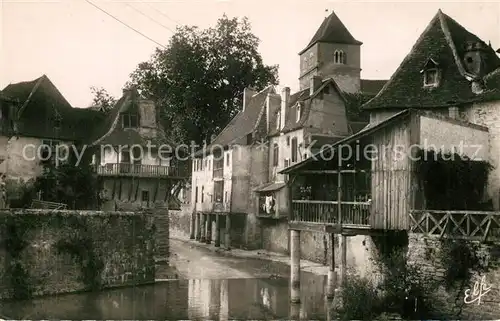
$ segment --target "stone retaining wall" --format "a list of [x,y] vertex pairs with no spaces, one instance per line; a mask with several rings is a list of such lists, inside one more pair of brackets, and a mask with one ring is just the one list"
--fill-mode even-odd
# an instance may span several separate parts
[[64,211],[11,209],[0,211],[0,299],[27,298],[34,296],[107,288],[119,286],[145,284],[155,282],[155,263],[154,216],[152,212],[106,212],[84,211]]

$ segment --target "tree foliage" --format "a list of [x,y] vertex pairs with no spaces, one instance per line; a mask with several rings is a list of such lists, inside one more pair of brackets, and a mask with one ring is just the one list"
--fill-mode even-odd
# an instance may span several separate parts
[[48,161],[43,163],[44,169],[42,175],[38,176],[33,184],[36,191],[41,191],[43,200],[67,204],[69,209],[94,209],[99,207],[99,195],[101,186],[97,176],[91,165],[86,163],[75,164],[72,160],[56,166],[54,162]]
[[356,93],[347,93],[347,92],[343,94],[346,99],[346,105],[345,105],[347,117],[349,121],[369,122],[369,113],[361,109],[360,107],[374,97],[374,95],[363,93],[358,92]]
[[96,106],[101,107],[103,111],[107,112],[108,111],[113,107],[116,102],[116,99],[106,91],[107,90],[99,86],[99,88],[92,86],[90,89],[92,93],[93,97],[92,106]]
[[166,129],[176,141],[185,142],[193,140],[199,143],[220,131],[242,107],[242,92],[245,87],[251,87],[260,90],[271,84],[278,84],[277,66],[266,66],[258,50],[259,39],[251,31],[251,27],[247,19],[228,18],[225,14],[214,27],[202,30],[197,27],[187,26],[178,27],[166,49],[157,49],[149,61],[141,63],[131,75],[131,79],[127,86],[135,86],[145,98],[153,99],[161,108],[161,118]]

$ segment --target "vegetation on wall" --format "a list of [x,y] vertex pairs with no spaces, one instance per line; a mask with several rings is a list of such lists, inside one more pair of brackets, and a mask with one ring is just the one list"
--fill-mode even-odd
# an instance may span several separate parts
[[426,204],[426,208],[436,210],[484,210],[486,206],[483,201],[485,186],[486,188],[489,172],[492,167],[487,161],[474,161],[464,156],[454,153],[445,153],[432,151],[420,150],[418,155],[417,170],[423,189]]
[[15,299],[26,299],[31,298],[37,285],[39,284],[39,280],[37,280],[30,275],[29,267],[25,266],[21,257],[22,252],[28,246],[28,239],[27,235],[32,228],[38,224],[37,220],[32,217],[26,217],[18,215],[5,215],[1,223],[4,227],[2,242],[1,246],[6,251],[7,255],[6,261],[7,263],[2,283],[8,284],[12,291],[11,295]]
[[54,246],[58,253],[67,253],[79,264],[81,271],[81,280],[82,282],[88,290],[97,290],[101,288],[101,273],[104,267],[104,264],[101,258],[97,255],[93,245],[91,235],[88,230],[88,225],[82,224],[80,228],[75,229],[73,234],[68,239],[61,239],[56,242]]
[[407,256],[408,236],[403,232],[384,236],[379,240],[378,249],[377,253],[371,257],[376,269],[380,274],[380,280],[377,284],[363,279],[356,275],[349,275],[342,291],[343,306],[336,311],[342,320],[360,319],[364,320],[383,319],[386,314],[396,315],[406,320],[425,319],[438,319],[443,317],[442,307],[443,303],[437,294],[439,282],[427,279],[420,266],[408,263]]
[[67,204],[69,209],[93,209],[97,208],[100,201],[100,192],[102,188],[93,168],[90,164],[79,164],[78,166],[71,162],[64,163],[57,166],[52,162],[47,162],[44,166],[44,171],[42,175],[37,178],[33,185],[34,190],[41,191],[42,200],[46,201],[57,202]]

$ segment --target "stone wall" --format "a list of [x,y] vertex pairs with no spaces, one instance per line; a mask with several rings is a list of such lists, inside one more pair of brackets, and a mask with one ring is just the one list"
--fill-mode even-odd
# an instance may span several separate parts
[[[462,313],[459,319],[471,319],[484,320],[498,318],[500,315],[500,244],[479,244],[479,256],[485,257],[490,269],[483,275],[474,272],[470,282],[463,287],[457,286],[450,290],[445,290],[443,286],[439,291],[439,296],[444,299],[446,305],[440,308],[441,311],[447,311],[455,315],[462,309]],[[428,280],[436,281],[444,285],[446,268],[439,254],[441,250],[441,242],[438,238],[432,237],[424,237],[419,234],[414,234],[409,234],[408,255],[408,263],[417,265]],[[482,276],[485,277],[486,285],[492,289],[482,297],[480,302],[477,301],[469,304],[464,304],[465,291],[469,288],[472,295],[475,282],[480,282]]]
[[152,283],[155,278],[155,264],[154,215],[150,212],[109,212],[32,210],[0,210],[0,298],[24,298],[34,296],[122,286]]

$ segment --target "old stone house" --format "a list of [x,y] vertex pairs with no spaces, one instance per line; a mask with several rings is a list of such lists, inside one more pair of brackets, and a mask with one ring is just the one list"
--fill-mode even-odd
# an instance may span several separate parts
[[[57,146],[64,144],[69,146],[74,145],[78,146],[85,143],[88,133],[88,125],[103,121],[103,114],[82,108],[73,108],[46,75],[44,75],[34,80],[11,84],[2,89],[2,95],[9,98],[8,102],[3,101],[1,112],[2,125],[0,141],[0,152],[2,160],[0,167],[0,172],[4,174],[9,186],[13,189],[24,181],[32,179],[41,174],[42,169],[41,160],[49,158],[54,159]],[[64,158],[69,155],[59,155]],[[10,197],[17,197],[11,193]]]
[[180,206],[176,197],[170,197],[172,193],[176,196],[180,190],[182,181],[187,174],[186,169],[181,159],[185,151],[180,150],[166,139],[165,131],[158,118],[159,112],[155,104],[149,100],[142,99],[136,89],[125,89],[121,97],[107,115],[105,120],[100,125],[105,129],[96,129],[102,133],[90,143],[94,150],[93,161],[96,166],[98,175],[102,178],[103,186],[104,209],[115,210],[131,210],[141,208],[149,208],[155,206],[166,206],[170,202],[172,209]]
[[[197,153],[193,161],[192,192],[193,210],[191,236],[209,242],[214,234],[216,246],[222,240],[246,248],[262,248],[286,253],[288,249],[288,238],[286,217],[288,210],[286,206],[287,195],[285,187],[287,179],[284,175],[278,175],[279,171],[308,157],[325,144],[329,144],[360,130],[368,123],[359,119],[348,119],[345,105],[349,103],[349,94],[374,95],[385,84],[384,80],[361,80],[360,52],[361,42],[355,40],[337,16],[333,12],[323,22],[307,46],[300,54],[300,90],[292,94],[287,86],[278,94],[272,85],[259,92],[251,88],[246,88],[243,94],[243,108],[211,143],[207,148]],[[305,246],[310,249],[308,258],[318,261],[325,260],[322,236],[311,235]]]
[[[59,157],[61,162],[72,155],[56,155],[57,146],[65,145],[71,152],[73,147],[85,148],[82,161],[93,161],[104,189],[103,196],[109,200],[103,205],[105,209],[120,209],[152,206],[155,200],[167,201],[166,194],[172,192],[167,185],[171,187],[173,168],[170,164],[158,163],[156,158],[147,158],[158,151],[152,148],[150,152],[135,158],[125,147],[136,144],[146,147],[147,140],[151,140],[151,145],[167,144],[163,131],[156,119],[157,110],[153,103],[138,99],[134,93],[126,93],[108,114],[89,108],[73,108],[47,76],[43,75],[37,79],[8,85],[1,92],[0,172],[14,191],[20,184],[41,175],[43,167],[40,161]],[[125,146],[118,157],[118,146]],[[175,197],[170,197],[171,202],[175,203]],[[11,193],[11,198],[18,197]],[[60,148],[61,154],[66,151]]]
[[[427,111],[487,127],[489,134],[489,146],[479,146],[481,154],[489,155],[488,160],[494,167],[489,179],[488,194],[495,210],[499,210],[500,192],[500,173],[498,156],[500,152],[499,118],[500,112],[500,58],[491,46],[469,31],[453,19],[439,10],[385,86],[374,98],[364,105],[363,109],[370,113],[370,123],[375,124],[408,108]],[[468,144],[468,138],[464,137],[464,144]],[[445,145],[449,145],[447,141],[441,141]],[[438,133],[441,128],[434,128]]]

